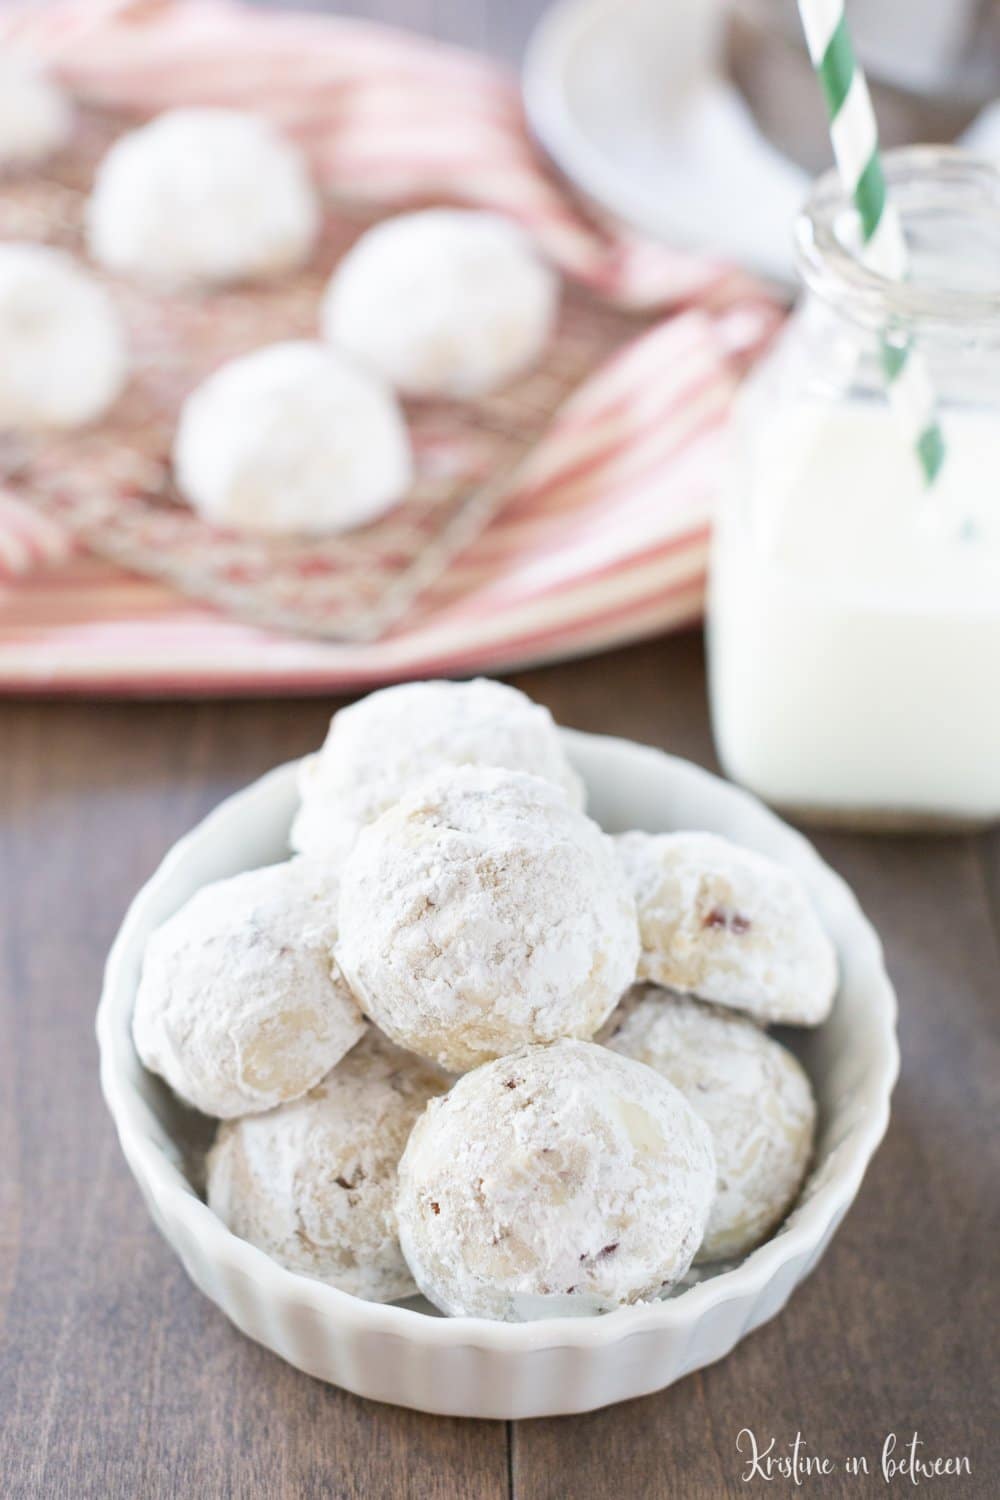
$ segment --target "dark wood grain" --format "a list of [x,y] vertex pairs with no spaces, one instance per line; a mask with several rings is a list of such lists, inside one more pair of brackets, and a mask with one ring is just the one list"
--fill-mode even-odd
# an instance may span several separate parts
[[0,1289],[4,1347],[0,1356],[0,1495],[45,1500],[150,1500],[321,1495],[447,1497],[469,1492],[494,1500],[508,1493],[507,1435],[502,1425],[452,1421],[375,1407],[307,1378],[238,1335],[194,1289],[152,1227],[118,1150],[98,1090],[93,1018],[104,954],[129,897],[177,836],[225,792],[319,740],[330,704],[213,706],[4,706],[0,784],[0,891],[2,898],[0,1081]]
[[[276,1500],[313,1496],[463,1500],[717,1500],[745,1493],[792,1494],[790,1481],[743,1484],[735,1437],[743,1426],[784,1445],[800,1430],[811,1453],[868,1455],[872,1475],[807,1481],[798,1493],[850,1497],[907,1493],[909,1483],[882,1484],[876,1459],[885,1433],[919,1431],[929,1454],[968,1454],[973,1478],[928,1482],[920,1492],[962,1499],[998,1494],[995,1261],[1000,1228],[998,961],[1000,957],[1000,842],[993,838],[928,841],[819,836],[821,851],[849,878],[883,935],[900,996],[903,1069],[888,1138],[828,1256],[778,1319],[746,1340],[726,1361],[659,1395],[588,1416],[506,1425],[437,1419],[369,1404],[307,1378],[240,1336],[192,1286],[147,1219],[99,1098],[93,1017],[104,954],[128,899],[174,839],[225,793],[319,741],[333,702],[205,705],[0,705],[0,1495],[5,1500]],[[691,635],[514,678],[569,725],[643,739],[712,766],[700,639]],[[312,6],[399,24],[517,59],[543,0],[321,0]]]
[[[849,878],[883,934],[900,995],[904,1065],[889,1136],[828,1256],[779,1319],[745,1341],[727,1360],[660,1395],[584,1417],[505,1425],[451,1421],[375,1406],[312,1381],[240,1336],[193,1288],[150,1224],[121,1157],[99,1096],[92,1022],[104,954],[129,897],[172,841],[225,793],[319,741],[332,703],[3,706],[0,790],[0,1130],[0,1310],[0,1494],[17,1500],[338,1496],[546,1500],[663,1497],[714,1500],[747,1492],[734,1442],[742,1426],[787,1443],[800,1430],[813,1452],[877,1454],[885,1433],[919,1430],[930,1452],[969,1454],[976,1472],[953,1489],[944,1480],[932,1494],[991,1496],[997,1412],[989,1330],[997,1325],[994,1265],[998,1234],[998,939],[987,874],[999,857],[987,839],[914,840],[819,836],[822,852]],[[700,639],[690,635],[513,678],[569,724],[646,739],[712,766]],[[890,1493],[876,1475],[814,1481],[823,1497]]]
[[[511,1445],[514,1488],[521,1500],[553,1500],[567,1494],[567,1462],[589,1495],[712,1500],[756,1490],[791,1491],[790,1482],[744,1484],[735,1440],[743,1426],[784,1445],[801,1431],[811,1453],[869,1456],[869,1478],[838,1475],[811,1482],[824,1497],[885,1494],[877,1458],[889,1431],[906,1440],[917,1428],[929,1454],[967,1454],[975,1471],[971,1479],[941,1480],[939,1494],[997,1495],[995,1341],[998,1308],[995,1247],[1000,1233],[1000,1151],[996,1123],[1000,1109],[1000,950],[985,869],[1000,873],[1000,853],[992,839],[885,839],[816,834],[819,850],[848,879],[882,934],[899,997],[903,1063],[890,1129],[853,1209],[819,1268],[778,1319],[746,1340],[728,1359],[660,1395],[583,1418],[517,1424]],[[565,678],[540,696],[559,699],[565,716],[593,727],[595,713],[620,732],[663,745],[716,769],[707,728],[698,643],[692,637],[616,658],[590,708],[567,698]]]

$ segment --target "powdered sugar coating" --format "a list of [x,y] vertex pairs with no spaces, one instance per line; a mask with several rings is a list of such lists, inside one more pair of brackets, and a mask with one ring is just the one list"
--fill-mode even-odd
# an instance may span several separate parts
[[445,1313],[517,1321],[536,1317],[589,1314],[664,1294],[686,1272],[703,1234],[714,1192],[715,1166],[709,1131],[677,1090],[651,1070],[590,1043],[566,1040],[506,1057],[465,1075],[447,1095],[432,1102],[415,1126],[399,1167],[398,1223],[402,1250],[420,1290]]
[[211,523],[264,533],[334,534],[370,523],[402,499],[412,480],[412,457],[405,420],[391,391],[320,343],[289,341],[266,346],[220,367],[188,395],[182,408],[173,446],[174,471],[181,493]]
[[222,1124],[207,1162],[208,1204],[235,1234],[251,1242],[285,1267],[325,1281],[366,1300],[391,1301],[414,1294],[416,1289],[397,1242],[395,1207],[398,1162],[414,1123],[429,1100],[449,1086],[445,1076],[371,1031],[308,1095],[269,1112]]
[[89,244],[95,259],[110,270],[172,284],[191,282],[221,283],[270,277],[301,265],[311,252],[320,224],[319,204],[301,151],[275,131],[268,121],[251,113],[221,108],[182,108],[165,112],[143,126],[119,137],[98,166],[88,210]]
[[440,766],[488,765],[529,772],[562,787],[573,806],[584,806],[583,783],[570,765],[549,711],[513,688],[485,678],[465,682],[425,681],[384,689],[335,714],[322,750],[304,763],[300,775],[301,805],[290,834],[293,849],[345,856],[363,828],[398,800],[408,788]]
[[633,832],[618,836],[615,844],[636,896],[642,945],[637,977],[749,1013],[761,1021],[808,1025],[820,1024],[830,1012],[838,980],[836,953],[795,873],[764,856],[712,833],[686,832],[653,835]]
[[0,244],[0,429],[71,429],[96,420],[109,408],[122,390],[129,367],[124,327],[106,290],[68,254],[48,246],[23,243]]
[[697,1262],[701,1263],[740,1258],[764,1240],[786,1216],[800,1190],[812,1153],[817,1109],[809,1080],[794,1055],[747,1017],[649,986],[636,986],[611,1019],[601,1037],[611,1049],[655,1069],[677,1087],[711,1130],[718,1172],[718,1188]]
[[634,976],[639,941],[634,903],[610,840],[552,784],[520,772],[467,766],[437,772],[363,831],[343,870],[337,960],[365,1011],[393,1040],[457,1073],[532,1042],[594,1035]]
[[69,100],[59,87],[27,59],[9,53],[0,57],[0,169],[18,169],[40,163],[67,144],[73,131],[73,111]]
[[324,299],[321,316],[324,336],[403,392],[415,396],[471,397],[497,388],[537,359],[551,334],[558,304],[558,277],[539,258],[526,234],[512,221],[494,213],[436,208],[392,217],[367,231],[338,265]]
[[163,1077],[180,1097],[209,1115],[225,1118],[266,1110],[306,1093],[359,1039],[367,1028],[355,1001],[335,967],[331,954],[336,934],[337,881],[332,871],[315,862],[295,860],[206,885],[148,940],[133,1018],[133,1038],[142,1063]]

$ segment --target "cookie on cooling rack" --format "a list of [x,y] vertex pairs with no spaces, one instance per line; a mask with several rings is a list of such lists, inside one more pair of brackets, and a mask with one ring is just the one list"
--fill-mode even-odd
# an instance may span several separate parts
[[292,341],[273,344],[221,366],[184,401],[173,446],[174,472],[179,491],[206,520],[219,527],[273,534],[319,535],[346,532],[376,520],[404,497],[414,473],[406,424],[393,394],[376,379],[320,343]]
[[87,271],[66,253],[40,244],[0,243],[0,430],[30,431],[78,428],[96,420],[111,406],[123,388],[129,368],[124,330],[109,296]]
[[299,267],[310,255],[320,227],[320,208],[302,153],[261,117],[242,111],[217,108],[187,108],[168,111],[116,140],[98,166],[87,211],[89,246],[96,261],[113,272],[171,285],[193,283],[219,284],[274,277]]
[[470,398],[497,389],[536,362],[552,335],[558,303],[558,276],[539,259],[525,233],[510,220],[493,213],[437,208],[387,219],[366,232],[337,267],[324,298],[321,317],[322,334],[408,396]]
[[0,55],[0,172],[15,171],[40,164],[67,145],[73,133],[74,115],[70,101],[57,84],[23,57]]

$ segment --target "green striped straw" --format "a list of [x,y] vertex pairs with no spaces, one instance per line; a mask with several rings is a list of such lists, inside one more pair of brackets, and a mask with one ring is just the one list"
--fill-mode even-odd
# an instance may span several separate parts
[[[867,82],[855,56],[844,11],[844,0],[797,0],[808,49],[825,97],[835,158],[844,188],[851,196],[859,215],[865,264],[889,280],[904,280],[908,269],[907,249],[899,216],[888,196],[879,150],[878,131]],[[945,443],[936,412],[936,400],[925,362],[908,336],[897,341],[883,340],[882,361],[890,403],[914,449],[927,486],[933,485],[945,459]]]

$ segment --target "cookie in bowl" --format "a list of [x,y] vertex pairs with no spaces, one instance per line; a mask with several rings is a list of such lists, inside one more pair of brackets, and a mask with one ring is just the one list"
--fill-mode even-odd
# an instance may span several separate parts
[[798,1196],[813,1154],[817,1110],[810,1081],[792,1052],[745,1015],[642,984],[629,993],[599,1038],[612,1050],[652,1068],[676,1086],[711,1130],[718,1171],[717,1191],[696,1263],[738,1260],[768,1237],[784,1219]]
[[591,1043],[565,1040],[505,1057],[468,1073],[445,1095],[432,1102],[416,1124],[400,1164],[397,1212],[402,1251],[423,1294],[446,1313],[510,1321],[597,1313],[664,1295],[685,1273],[702,1239],[715,1190],[716,1170],[710,1132],[676,1088],[651,1069]]
[[618,836],[614,842],[636,899],[642,945],[637,978],[744,1011],[761,1022],[817,1026],[829,1015],[838,983],[836,952],[797,876],[788,867],[713,833],[696,831],[656,834],[634,831]]
[[367,1024],[331,958],[336,934],[337,881],[331,869],[305,860],[293,860],[205,885],[148,939],[131,1027],[137,1052],[147,1068],[163,1077],[181,1099],[208,1115],[224,1119],[267,1110],[307,1093],[361,1039]]
[[610,840],[551,783],[523,772],[465,765],[433,774],[363,831],[343,868],[336,959],[365,1013],[396,1042],[458,1073],[529,1043],[594,1035],[634,976],[639,946],[635,904]]
[[351,849],[361,830],[394,804],[414,784],[440,767],[470,765],[496,766],[537,775],[560,787],[573,806],[584,807],[583,783],[571,765],[550,712],[513,687],[489,679],[479,678],[464,682],[424,681],[379,690],[334,714],[323,747],[302,762],[300,774],[301,804],[292,823],[291,844],[297,851],[342,857]]
[[258,1247],[280,1264],[368,1300],[393,1302],[417,1291],[397,1242],[395,1207],[398,1162],[413,1124],[431,1098],[447,1089],[448,1077],[371,1031],[304,1097],[271,1111],[222,1124],[207,1160],[207,1203],[233,1233]]

